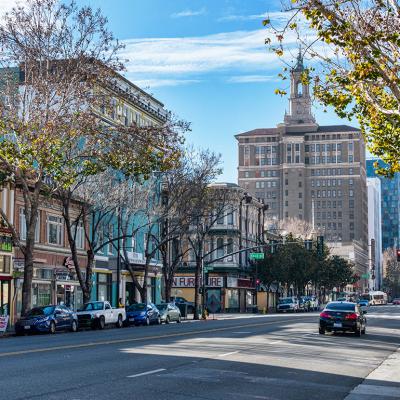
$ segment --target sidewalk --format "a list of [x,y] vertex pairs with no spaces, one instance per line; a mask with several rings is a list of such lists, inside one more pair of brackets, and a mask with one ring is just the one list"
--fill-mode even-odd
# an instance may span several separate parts
[[345,399],[346,400],[387,400],[400,399],[400,348],[387,358],[384,362],[368,375],[362,383],[353,389]]

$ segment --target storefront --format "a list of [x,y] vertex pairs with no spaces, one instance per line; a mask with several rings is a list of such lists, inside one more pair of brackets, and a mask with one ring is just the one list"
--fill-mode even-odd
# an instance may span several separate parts
[[12,236],[9,230],[4,228],[0,228],[0,315],[11,315],[11,295],[12,285],[11,287],[12,279],[12,270],[11,266],[12,256]]

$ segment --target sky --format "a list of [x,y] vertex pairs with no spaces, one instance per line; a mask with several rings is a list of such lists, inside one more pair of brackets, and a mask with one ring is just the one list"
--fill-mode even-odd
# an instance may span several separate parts
[[[153,95],[181,119],[191,123],[191,131],[187,135],[187,142],[197,148],[208,148],[222,155],[224,172],[219,181],[237,182],[237,143],[233,135],[252,129],[274,127],[283,120],[284,113],[288,106],[288,100],[274,94],[276,88],[286,88],[287,84],[277,77],[283,66],[281,61],[267,49],[264,43],[267,33],[261,22],[268,16],[273,20],[281,20],[286,17],[281,12],[281,0],[77,0],[78,4],[100,8],[109,21],[109,29],[126,45],[121,58],[128,60],[126,64],[126,77]],[[320,105],[313,110],[320,125],[349,123],[341,120],[331,111],[326,114]],[[14,4],[15,0],[0,0],[0,12]],[[293,59],[296,55],[296,44],[293,39]]]

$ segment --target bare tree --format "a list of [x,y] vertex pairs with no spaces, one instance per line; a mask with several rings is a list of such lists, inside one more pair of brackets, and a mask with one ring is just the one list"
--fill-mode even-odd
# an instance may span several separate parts
[[21,242],[18,233],[1,208],[0,214],[13,233],[13,240],[23,253],[25,261],[22,295],[22,314],[30,308],[33,271],[34,234],[38,218],[39,196],[45,192],[51,194],[51,190],[74,186],[80,177],[94,174],[110,166],[128,175],[146,175],[155,169],[162,170],[173,166],[179,151],[181,129],[187,129],[186,124],[167,122],[159,127],[124,126],[118,122],[105,128],[102,113],[110,114],[115,106],[112,91],[117,75],[124,67],[117,54],[121,47],[107,28],[107,21],[98,10],[94,11],[89,7],[78,8],[74,2],[67,3],[56,0],[27,0],[26,6],[15,8],[3,18],[0,28],[0,62],[2,83],[0,87],[0,112],[2,116],[0,126],[0,167],[22,190],[24,197],[27,235],[25,242]]

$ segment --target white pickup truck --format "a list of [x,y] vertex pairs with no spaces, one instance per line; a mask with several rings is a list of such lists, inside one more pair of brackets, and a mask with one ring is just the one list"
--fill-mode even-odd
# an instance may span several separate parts
[[78,324],[80,328],[89,327],[93,329],[104,329],[105,325],[111,324],[115,324],[116,327],[121,328],[126,320],[126,315],[125,308],[113,308],[108,301],[94,301],[92,302],[85,303],[82,309],[78,310],[77,314],[78,318]]

